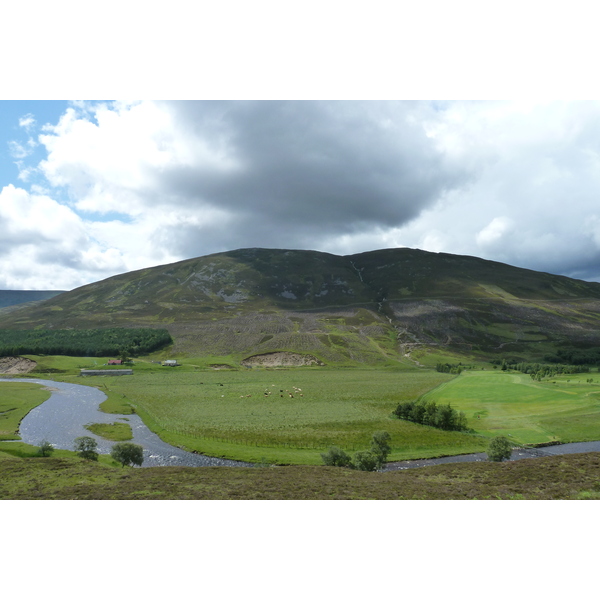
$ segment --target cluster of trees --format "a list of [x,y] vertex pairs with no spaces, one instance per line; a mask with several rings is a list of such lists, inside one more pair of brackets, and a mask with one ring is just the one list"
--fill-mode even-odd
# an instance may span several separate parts
[[430,401],[426,402],[418,400],[416,401],[408,401],[400,403],[393,413],[399,418],[423,425],[427,425],[448,431],[469,431],[467,424],[467,419],[464,412],[453,409],[449,404],[445,405]]
[[553,363],[564,363],[572,365],[600,365],[600,348],[596,347],[585,349],[581,349],[570,347],[558,349],[555,355],[547,355],[543,358],[548,362]]
[[510,368],[525,374],[540,373],[544,373],[547,375],[585,373],[589,373],[591,369],[587,366],[579,365],[568,365],[533,363],[517,363],[510,365]]
[[375,471],[381,469],[385,462],[391,450],[390,442],[391,438],[388,432],[384,431],[373,433],[370,449],[356,452],[352,458],[346,453],[338,447],[330,447],[327,453],[321,454],[324,464],[330,466],[345,467],[358,470],[367,471]]
[[[133,465],[141,466],[143,462],[143,450],[142,446],[128,442],[121,442],[113,445],[110,455],[115,460],[121,463],[123,467]],[[74,439],[74,449],[81,458],[97,461],[98,459],[97,441],[93,438],[88,436],[84,436]]]
[[454,374],[460,374],[463,370],[462,364],[438,363],[436,365],[436,369],[438,372]]
[[540,381],[546,377],[552,377],[561,374],[590,373],[589,366],[577,365],[561,365],[553,364],[531,363],[514,363],[510,364],[503,360],[502,365],[502,371],[510,369],[518,371],[525,374],[529,374],[533,380]]
[[24,354],[45,355],[87,356],[109,356],[114,355],[121,356],[125,355],[136,356],[149,353],[161,348],[173,341],[167,329],[137,328],[109,328],[107,329],[77,330],[0,330],[0,356],[14,356]]

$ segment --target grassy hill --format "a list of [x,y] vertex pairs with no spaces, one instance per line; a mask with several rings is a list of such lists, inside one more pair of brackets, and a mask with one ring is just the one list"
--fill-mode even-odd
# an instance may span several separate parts
[[219,356],[235,362],[252,355],[284,351],[311,355],[331,365],[366,363],[380,366],[395,363],[408,357],[433,364],[439,356],[491,356],[498,354],[534,359],[565,345],[583,347],[600,346],[600,285],[470,257],[399,248],[343,256],[311,251],[263,249],[254,248],[225,252],[119,275],[63,293],[34,306],[14,307],[9,311],[0,311],[0,329],[127,327],[167,327],[175,342],[170,350],[173,355]]

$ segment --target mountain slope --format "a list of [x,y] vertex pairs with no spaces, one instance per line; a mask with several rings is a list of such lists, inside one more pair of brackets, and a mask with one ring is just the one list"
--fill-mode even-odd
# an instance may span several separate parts
[[252,354],[284,350],[312,354],[329,363],[355,362],[382,363],[398,360],[407,352],[424,347],[440,347],[458,352],[491,354],[498,351],[531,354],[546,352],[563,344],[600,345],[600,285],[529,270],[472,257],[433,253],[404,248],[382,250],[346,256],[309,251],[253,249],[231,251],[123,274],[64,293],[35,306],[14,309],[8,314],[0,314],[0,328],[82,328],[128,326],[167,327],[175,340],[173,352],[209,355],[230,355],[237,360]]

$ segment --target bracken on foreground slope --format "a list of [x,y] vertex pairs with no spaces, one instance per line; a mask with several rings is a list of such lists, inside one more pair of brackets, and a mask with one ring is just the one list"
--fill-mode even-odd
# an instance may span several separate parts
[[112,467],[78,459],[32,458],[25,459],[3,456],[0,452],[0,499],[268,499],[487,499],[594,499],[600,497],[600,453],[593,453],[529,459],[506,463],[468,463],[434,466],[404,471],[368,473],[333,467],[272,467],[250,468],[211,467],[203,468],[165,467],[143,469]]

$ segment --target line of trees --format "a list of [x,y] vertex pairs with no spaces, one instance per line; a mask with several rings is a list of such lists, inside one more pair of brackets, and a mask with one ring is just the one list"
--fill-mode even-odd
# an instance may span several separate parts
[[64,330],[0,330],[0,356],[15,356],[24,354],[45,355],[85,356],[98,356],[125,355],[136,356],[152,352],[172,343],[172,339],[167,329],[139,328],[109,328],[105,329],[78,330],[74,329]]
[[436,371],[438,372],[454,374],[460,374],[463,370],[462,364],[438,363],[436,363]]
[[532,379],[536,381],[540,381],[546,377],[553,377],[560,374],[590,373],[590,367],[582,365],[564,365],[533,363],[523,363],[509,364],[503,361],[501,370],[505,371],[509,369],[518,371],[525,374],[529,374]]
[[568,347],[558,349],[555,355],[548,355],[544,356],[544,360],[551,363],[566,363],[572,365],[600,365],[600,347],[594,347],[585,349]]
[[408,401],[400,403],[393,413],[397,417],[408,421],[423,425],[427,425],[448,431],[469,431],[467,424],[467,418],[464,412],[455,410],[448,404],[438,404],[433,401],[427,401],[418,400],[414,401]]
[[[113,445],[110,454],[113,459],[121,463],[123,467],[133,465],[141,466],[144,459],[142,446],[128,442],[121,442]],[[93,461],[97,461],[99,456],[97,441],[93,438],[89,436],[81,436],[74,439],[74,451],[82,458]],[[44,448],[47,452],[50,447],[50,452],[54,450],[53,446],[44,440],[40,446],[40,454]],[[47,456],[50,454],[42,454],[42,456]]]
[[[525,374],[539,373],[543,373],[543,376],[563,374],[590,373],[590,367],[582,365],[564,365],[554,364],[532,363],[518,363],[507,366],[507,367]],[[507,370],[503,365],[502,370]]]

